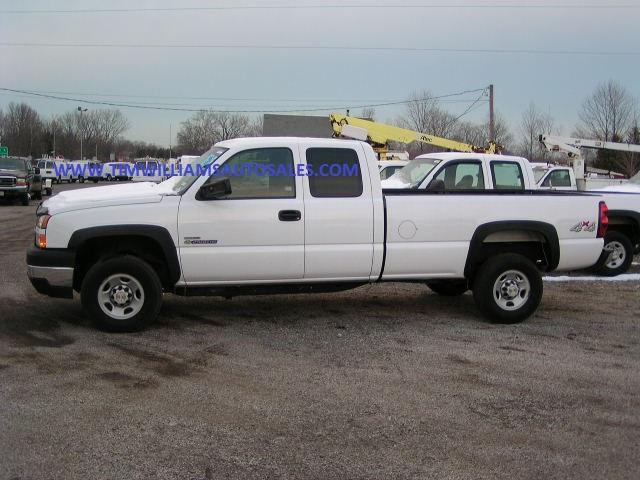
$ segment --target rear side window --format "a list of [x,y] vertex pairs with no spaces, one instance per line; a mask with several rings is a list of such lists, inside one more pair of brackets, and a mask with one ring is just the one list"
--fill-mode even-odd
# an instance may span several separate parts
[[491,162],[491,171],[495,190],[496,189],[511,190],[524,190],[525,188],[524,181],[521,169],[518,163],[512,162],[497,161],[495,162]]
[[357,152],[351,149],[343,148],[310,148],[306,150],[307,171],[311,196],[318,198],[357,197],[362,196],[363,190],[362,177]]

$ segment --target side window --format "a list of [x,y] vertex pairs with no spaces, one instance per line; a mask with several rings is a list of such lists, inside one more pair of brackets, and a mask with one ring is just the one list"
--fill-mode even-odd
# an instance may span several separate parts
[[455,162],[444,167],[434,178],[434,180],[443,180],[445,187],[445,191],[484,189],[485,185],[481,162]]
[[544,187],[571,187],[571,180],[570,175],[568,170],[563,169],[561,170],[555,170],[550,173],[544,181],[542,185]]
[[392,176],[398,170],[402,168],[402,166],[390,166],[382,169],[381,174],[381,180],[384,180]]
[[351,149],[343,148],[310,148],[306,150],[307,171],[311,195],[318,198],[327,197],[358,197],[362,195],[363,191],[362,177],[357,152]]
[[524,190],[525,188],[524,181],[521,169],[518,163],[512,162],[496,161],[491,163],[491,170],[495,189],[516,190]]
[[263,148],[242,151],[236,154],[228,160],[217,170],[216,175],[229,177],[233,193],[226,198],[231,199],[287,198],[295,198],[295,175],[293,155],[291,150],[287,148]]

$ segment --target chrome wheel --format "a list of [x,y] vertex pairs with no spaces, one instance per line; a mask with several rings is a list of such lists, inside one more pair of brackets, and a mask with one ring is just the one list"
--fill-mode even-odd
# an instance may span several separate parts
[[501,274],[494,283],[493,292],[495,303],[502,309],[508,311],[517,310],[523,306],[529,298],[531,287],[528,278],[521,272],[517,270],[510,270]]
[[138,280],[130,275],[126,274],[117,274],[109,277],[101,284],[98,290],[98,304],[103,312],[110,317],[117,320],[126,320],[131,318],[140,312],[144,304],[145,297],[143,288]]
[[621,266],[625,262],[626,258],[626,251],[624,247],[620,242],[616,241],[611,241],[604,246],[604,252],[610,252],[605,263],[605,267],[609,269],[615,269]]

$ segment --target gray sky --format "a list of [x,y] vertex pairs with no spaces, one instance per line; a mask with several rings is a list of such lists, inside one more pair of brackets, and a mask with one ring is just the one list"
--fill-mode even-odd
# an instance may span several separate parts
[[[343,107],[405,99],[413,91],[428,89],[437,95],[495,85],[497,107],[515,130],[521,113],[532,101],[553,115],[565,134],[571,134],[581,102],[601,82],[613,78],[640,97],[640,56],[606,55],[421,52],[417,51],[384,51],[193,48],[57,48],[0,46],[0,87],[51,92],[64,92],[63,96],[78,97],[122,103],[144,102],[184,108],[210,107],[235,110],[291,110],[304,107]],[[351,0],[177,1],[87,1],[0,0],[0,43],[151,44],[380,47],[616,52],[640,52],[639,0],[613,0],[607,3],[590,0],[459,0]],[[169,145],[169,124],[173,125],[173,138],[181,122],[191,114],[184,112],[146,111],[122,108],[133,125],[126,137]],[[335,5],[331,8],[162,11],[158,12],[10,14],[7,10],[44,10],[285,5]],[[78,103],[34,98],[0,92],[0,109],[12,101],[25,101],[45,115],[75,109]],[[402,114],[403,106],[377,107],[377,119],[387,122]],[[483,122],[489,110],[485,103],[464,118]],[[445,103],[451,113],[462,113],[470,103]],[[407,8],[399,5],[432,5],[428,8]],[[336,8],[340,5],[368,5],[356,8]],[[611,8],[586,8],[590,5],[606,5]],[[374,8],[370,6],[387,4],[390,8]],[[631,4],[634,8],[611,7]],[[459,98],[473,100],[474,94]],[[187,98],[208,97],[222,100]]]

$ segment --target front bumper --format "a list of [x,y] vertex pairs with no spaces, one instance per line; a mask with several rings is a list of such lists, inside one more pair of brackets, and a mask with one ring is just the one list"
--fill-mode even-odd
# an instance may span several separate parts
[[73,281],[75,257],[75,252],[64,249],[42,249],[32,246],[27,253],[27,275],[33,286],[39,293],[53,297],[73,299]]
[[20,186],[8,187],[4,187],[0,187],[0,196],[3,197],[11,198],[23,195],[28,191],[28,186]]

